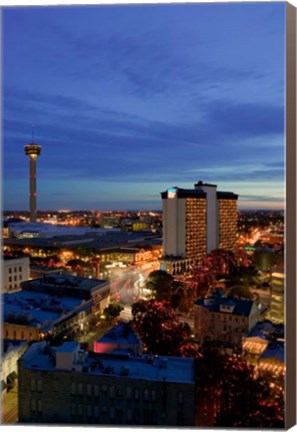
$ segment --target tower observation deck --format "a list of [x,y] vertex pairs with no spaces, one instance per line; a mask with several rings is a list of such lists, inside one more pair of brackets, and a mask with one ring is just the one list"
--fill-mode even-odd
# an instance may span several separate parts
[[36,200],[37,193],[36,192],[36,160],[39,155],[40,155],[42,147],[32,142],[31,144],[28,144],[24,147],[25,153],[28,157],[29,155],[30,163],[29,167],[30,169],[30,175],[29,179],[30,185],[30,222],[34,223],[37,219]]

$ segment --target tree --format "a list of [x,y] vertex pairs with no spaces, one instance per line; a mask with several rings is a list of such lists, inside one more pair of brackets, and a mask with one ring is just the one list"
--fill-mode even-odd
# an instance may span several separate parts
[[104,309],[103,313],[107,321],[111,321],[120,315],[121,312],[124,308],[118,303],[110,303],[109,306]]
[[149,301],[140,300],[132,305],[133,325],[143,341],[145,350],[154,354],[161,355],[166,355],[179,356],[183,355],[190,350],[189,342],[191,342],[191,331],[189,326],[184,323],[180,323],[176,315],[171,306],[170,302],[164,301],[149,300]]
[[173,293],[172,290],[174,282],[174,278],[170,274],[163,270],[157,270],[150,273],[147,280],[146,284],[146,288],[152,291],[156,300],[170,300]]
[[[275,395],[271,390],[269,385],[272,379],[265,379],[255,376],[253,366],[247,364],[245,360],[237,357],[222,355],[214,342],[206,341],[201,348],[196,360],[197,407],[198,419],[199,425],[218,426],[222,428],[229,427],[280,427],[283,420],[283,398],[281,394]],[[274,413],[272,407],[276,408]]]
[[250,290],[249,286],[243,285],[235,285],[231,287],[228,293],[228,297],[234,298],[234,297],[247,299],[251,300],[253,299],[253,295],[250,291]]

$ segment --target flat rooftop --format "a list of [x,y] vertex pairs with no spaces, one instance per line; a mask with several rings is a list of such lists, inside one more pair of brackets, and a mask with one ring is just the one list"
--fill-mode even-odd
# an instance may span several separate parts
[[[190,358],[186,358],[161,356],[150,357],[149,355],[145,355],[134,357],[128,355],[108,354],[92,354],[91,356],[87,356],[83,363],[82,373],[90,375],[103,376],[123,377],[130,379],[141,379],[155,381],[163,381],[170,382],[194,384],[194,359]],[[43,343],[39,343],[31,346],[22,357],[25,367],[31,369],[49,370],[50,371],[58,370],[51,359],[56,355],[56,351],[60,350],[60,347],[51,347],[47,346]]]
[[30,287],[35,288],[40,288],[40,290],[48,286],[58,287],[63,287],[63,289],[76,290],[81,290],[89,292],[93,289],[101,285],[103,285],[108,281],[99,279],[87,278],[58,273],[54,273],[49,275],[45,275],[42,277],[24,282],[23,284],[25,288],[30,289]]
[[62,318],[68,313],[77,308],[84,305],[85,303],[82,298],[66,297],[60,297],[33,291],[19,291],[15,293],[6,293],[2,295],[2,321],[7,322],[34,327],[40,325],[41,329],[46,328]]

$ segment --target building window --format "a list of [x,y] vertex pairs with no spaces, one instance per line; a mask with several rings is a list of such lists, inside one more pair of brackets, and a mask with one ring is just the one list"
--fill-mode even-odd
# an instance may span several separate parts
[[133,409],[129,408],[127,410],[127,418],[126,416],[127,420],[127,421],[131,421],[132,419],[132,410]]
[[36,391],[36,381],[35,379],[31,379],[30,388],[31,391]]
[[140,416],[140,412],[138,408],[135,408],[134,411],[134,420],[137,424],[139,422]]
[[17,334],[15,330],[14,330],[13,334],[13,338],[16,339],[16,334]]
[[24,331],[22,331],[21,334],[21,338],[23,341],[24,337]]
[[39,379],[37,382],[37,390],[38,392],[42,392],[42,380]]
[[149,393],[148,389],[145,389],[144,392],[144,400],[147,401],[149,400]]
[[14,281],[17,281],[17,275],[14,276]]
[[97,397],[99,396],[99,386],[98,385],[94,385],[94,396]]
[[18,272],[17,271],[17,267],[14,267],[14,273]]
[[13,273],[12,272],[12,268],[9,268],[9,274]]
[[76,415],[76,404],[71,404],[71,413],[73,416]]
[[91,384],[87,384],[87,396],[92,396],[92,385]]
[[78,406],[78,415],[81,416],[83,415],[83,406],[84,405],[80,404]]
[[134,389],[134,398],[135,400],[139,400],[139,390],[138,389]]
[[31,399],[30,408],[31,406],[31,411],[34,412],[36,411],[36,401],[35,399]]
[[22,267],[20,265],[19,267],[19,272],[21,272],[22,271]]
[[99,407],[98,406],[94,406],[94,417],[99,417]]
[[127,400],[131,400],[132,396],[132,391],[131,387],[127,387],[126,392],[126,398]]
[[76,393],[76,383],[71,383],[71,395],[75,395]]
[[12,282],[12,276],[9,276],[9,282]]
[[111,386],[109,392],[109,394],[110,398],[114,398],[115,396],[115,387],[113,386]]
[[92,416],[92,407],[93,406],[89,405],[87,407],[87,416],[90,417]]
[[151,397],[152,401],[156,401],[156,390],[152,390],[151,393]]
[[78,395],[82,395],[83,393],[83,384],[82,383],[78,383]]
[[178,404],[181,404],[179,405],[183,404],[184,400],[184,395],[182,391],[179,391],[177,394],[177,398]]
[[19,280],[22,280],[22,275],[19,275]]
[[42,411],[42,401],[40,400],[38,400],[37,407],[38,412],[41,413]]
[[112,407],[110,409],[110,419],[113,420],[115,419],[115,409],[116,408]]

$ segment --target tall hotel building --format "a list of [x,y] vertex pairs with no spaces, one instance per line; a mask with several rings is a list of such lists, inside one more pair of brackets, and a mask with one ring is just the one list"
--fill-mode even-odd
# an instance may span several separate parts
[[201,181],[194,185],[194,189],[183,189],[176,187],[171,188],[161,194],[163,207],[163,260],[161,260],[161,267],[172,274],[176,274],[187,270],[192,265],[200,261],[205,255],[218,248],[228,250],[232,250],[235,244],[237,229],[237,202],[238,196],[232,192],[219,192],[216,185],[204,183]]

